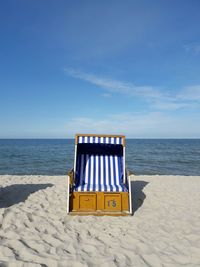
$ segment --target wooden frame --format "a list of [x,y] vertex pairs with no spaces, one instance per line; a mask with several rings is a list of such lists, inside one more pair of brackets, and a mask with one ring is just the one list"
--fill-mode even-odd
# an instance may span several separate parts
[[125,136],[123,135],[116,135],[100,134],[76,134],[75,137],[75,143],[77,146],[78,142],[78,137],[89,137],[87,136],[91,137],[89,136],[94,137],[111,137],[111,138],[113,137],[118,138],[122,138],[122,145],[125,146]]

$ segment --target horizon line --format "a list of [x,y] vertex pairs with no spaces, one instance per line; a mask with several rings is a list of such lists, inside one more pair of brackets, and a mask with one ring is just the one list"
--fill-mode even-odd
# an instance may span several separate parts
[[[58,138],[60,137],[56,138],[56,137],[51,138],[45,137],[46,138],[40,137],[42,138],[38,137],[30,137],[20,138],[22,137],[16,138],[1,138],[0,136],[0,140],[71,140],[75,139],[75,137],[63,138],[64,137]],[[125,136],[126,141],[128,139],[149,139],[147,140],[152,139],[152,140],[156,139],[162,139],[164,140],[175,139],[179,140],[184,139],[200,139],[200,137],[127,137]]]

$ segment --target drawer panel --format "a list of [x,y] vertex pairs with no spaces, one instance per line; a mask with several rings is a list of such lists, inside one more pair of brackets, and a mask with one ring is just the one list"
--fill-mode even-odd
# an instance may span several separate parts
[[96,211],[96,194],[80,194],[79,197],[79,210],[82,211]]

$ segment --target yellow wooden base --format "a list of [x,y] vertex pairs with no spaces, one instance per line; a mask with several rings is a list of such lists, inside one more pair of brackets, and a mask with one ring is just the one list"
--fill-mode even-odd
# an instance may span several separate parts
[[104,215],[117,216],[122,216],[129,215],[129,196],[128,192],[73,192],[70,196],[70,214],[75,215],[77,214],[82,215],[96,215],[100,216]]

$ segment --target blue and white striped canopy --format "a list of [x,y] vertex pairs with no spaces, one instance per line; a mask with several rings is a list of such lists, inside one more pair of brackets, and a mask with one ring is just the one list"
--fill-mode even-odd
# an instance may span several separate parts
[[127,190],[123,183],[124,173],[124,152],[123,148],[124,142],[124,136],[98,136],[90,135],[92,136],[77,134],[76,137],[77,148],[76,152],[75,171],[75,191],[88,192],[96,191],[103,192],[122,192]]
[[94,136],[78,136],[77,144],[78,142],[78,144],[83,143],[94,143],[99,144],[97,143],[104,144],[116,144],[123,145],[123,139],[122,135],[120,138],[120,136],[116,137]]

